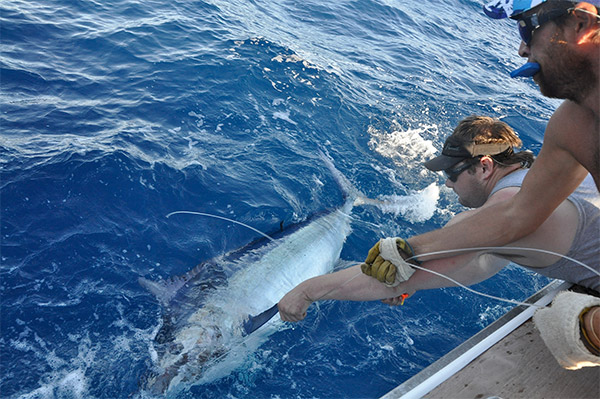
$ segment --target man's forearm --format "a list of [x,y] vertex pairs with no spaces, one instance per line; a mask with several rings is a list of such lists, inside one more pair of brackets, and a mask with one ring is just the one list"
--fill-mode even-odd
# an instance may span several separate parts
[[441,259],[424,262],[421,266],[424,270],[420,269],[415,272],[407,282],[403,283],[407,292],[425,290],[456,286],[452,280],[458,281],[460,284],[468,286],[475,284],[487,279],[495,274],[508,264],[508,260],[493,256],[494,255],[476,253]]
[[300,287],[312,301],[327,300],[339,300],[366,301],[377,300],[394,296],[399,295],[397,289],[388,287],[371,277],[365,275],[361,272],[360,265],[356,265],[340,271],[333,273],[316,277],[301,283]]
[[394,297],[403,294],[392,288],[389,288],[375,279],[363,274],[359,264],[352,267],[333,273],[312,278],[301,283],[281,298],[278,304],[281,320],[294,322],[301,320],[306,316],[307,309],[313,302],[330,299],[337,300],[368,301]]

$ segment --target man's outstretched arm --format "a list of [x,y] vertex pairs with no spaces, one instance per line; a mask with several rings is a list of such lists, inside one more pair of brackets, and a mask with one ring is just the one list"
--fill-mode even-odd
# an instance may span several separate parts
[[[281,319],[285,321],[298,321],[306,317],[307,308],[314,302],[322,300],[336,300],[369,301],[390,299],[392,301],[404,294],[411,296],[417,291],[445,287],[456,286],[453,282],[439,275],[423,270],[418,270],[407,280],[394,287],[389,287],[374,278],[364,275],[359,264],[343,270],[309,279],[301,283],[285,295],[279,302],[278,306]],[[470,253],[464,255],[425,262],[422,267],[447,276],[465,285],[475,284],[492,276],[504,267],[509,261],[490,255],[477,253]]]

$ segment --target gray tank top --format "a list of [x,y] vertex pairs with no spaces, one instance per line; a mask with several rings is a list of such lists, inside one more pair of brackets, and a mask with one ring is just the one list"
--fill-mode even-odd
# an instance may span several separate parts
[[[592,177],[588,175],[581,184],[567,199],[576,206],[579,219],[575,237],[571,247],[566,256],[570,257],[587,265],[600,273],[600,196]],[[578,284],[600,292],[600,276],[570,260],[563,258],[554,264],[543,268],[531,268],[520,265],[533,271],[551,278],[555,278]],[[521,187],[524,178],[529,170],[521,169],[502,178],[493,189],[490,196],[499,190],[509,187]]]

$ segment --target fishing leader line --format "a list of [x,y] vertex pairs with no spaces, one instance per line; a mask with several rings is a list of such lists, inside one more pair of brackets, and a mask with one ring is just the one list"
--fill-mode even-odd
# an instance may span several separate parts
[[231,222],[240,225],[260,234],[261,235],[272,241],[276,240],[259,230],[242,222],[236,221],[236,220],[221,216],[207,213],[191,211],[176,211],[170,213],[166,215],[166,219],[173,215],[178,214],[187,214],[205,216],[223,220]]
[[481,247],[465,248],[449,250],[445,250],[415,255],[411,257],[406,259],[407,261],[415,259],[415,261],[417,257],[424,257],[437,255],[442,254],[456,253],[465,252],[471,252],[491,250],[522,250],[535,252],[547,254],[563,258],[587,269],[600,277],[600,273],[588,265],[569,256],[558,253],[548,250],[536,248],[526,247],[521,247],[503,246],[501,247]]

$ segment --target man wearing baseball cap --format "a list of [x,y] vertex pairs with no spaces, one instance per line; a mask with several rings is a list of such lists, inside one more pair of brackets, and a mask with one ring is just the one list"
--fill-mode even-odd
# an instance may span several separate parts
[[[600,284],[593,271],[584,269],[558,256],[548,254],[547,250],[571,256],[574,252],[584,254],[581,260],[600,271],[600,260],[594,256],[596,248],[587,241],[590,232],[600,229],[600,197],[589,175],[573,194],[557,208],[549,218],[535,232],[505,248],[464,253],[457,257],[427,261],[424,266],[430,271],[408,269],[406,274],[390,283],[382,284],[360,272],[366,265],[357,265],[332,273],[312,278],[301,283],[285,295],[278,304],[281,320],[293,322],[303,320],[311,303],[322,300],[344,300],[363,301],[382,300],[391,305],[399,304],[418,291],[453,286],[454,282],[442,276],[446,276],[464,285],[471,285],[487,279],[499,271],[511,261],[543,275],[564,280],[594,289],[600,288]],[[468,217],[486,207],[515,195],[534,160],[533,154],[528,151],[517,151],[522,142],[510,126],[500,120],[484,116],[469,116],[461,121],[448,138],[440,155],[424,164],[429,170],[446,172],[446,185],[456,193],[461,204],[473,209],[455,215],[449,224]],[[584,219],[591,221],[584,224]]]
[[[510,199],[485,208],[472,216],[445,228],[405,240],[396,238],[397,246],[386,246],[385,254],[381,252],[378,242],[369,252],[362,272],[371,276],[402,276],[410,266],[404,259],[420,262],[444,256],[427,254],[463,248],[491,246],[502,246],[525,237],[535,231],[576,188],[589,173],[594,178],[596,188],[600,190],[600,20],[599,13],[600,1],[592,0],[584,2],[548,0],[495,0],[483,7],[486,15],[496,18],[510,18],[516,20],[521,42],[518,52],[528,62],[512,73],[512,77],[532,77],[544,95],[565,100],[556,110],[547,124],[543,145],[535,163],[525,178],[519,192]],[[536,325],[550,331],[540,333],[562,367],[577,369],[581,367],[600,364],[600,358],[595,354],[594,361],[579,363],[576,358],[579,342],[573,342],[580,336],[567,328],[562,335],[558,330],[565,326],[577,326],[583,335],[598,335],[600,327],[600,299],[593,297],[566,294],[557,296],[554,307],[537,313]],[[589,237],[590,242],[600,242],[600,230]]]

